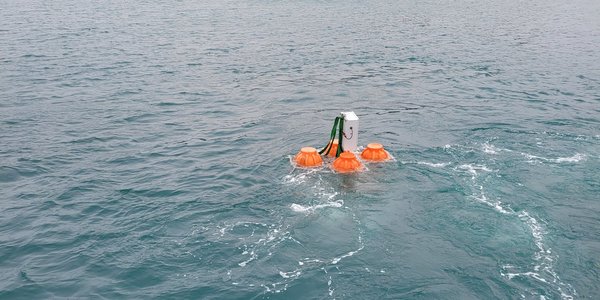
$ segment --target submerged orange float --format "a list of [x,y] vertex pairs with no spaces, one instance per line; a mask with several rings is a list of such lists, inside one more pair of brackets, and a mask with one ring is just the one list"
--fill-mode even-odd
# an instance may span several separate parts
[[335,157],[337,152],[338,146],[338,142],[339,141],[335,140],[331,143],[331,147],[328,153],[325,154],[329,156],[330,157]]
[[366,148],[361,154],[361,157],[366,160],[373,161],[381,161],[388,160],[390,157],[388,153],[384,149],[382,144],[376,143],[369,143]]
[[321,157],[318,153],[316,149],[312,147],[303,147],[300,151],[295,157],[295,161],[299,166],[304,167],[314,167],[321,166],[323,162]]
[[342,173],[353,172],[357,171],[362,168],[362,164],[358,160],[356,156],[352,152],[346,151],[341,153],[339,157],[333,162],[332,167],[335,171]]

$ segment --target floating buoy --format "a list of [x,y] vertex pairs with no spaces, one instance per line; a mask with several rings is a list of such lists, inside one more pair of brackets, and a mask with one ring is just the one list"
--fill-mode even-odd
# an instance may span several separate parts
[[[295,165],[301,167],[318,167],[323,165],[323,159],[320,155],[331,157],[337,157],[331,165],[331,169],[339,173],[357,172],[366,169],[354,153],[358,147],[358,140],[359,118],[352,110],[347,112],[341,112],[339,116],[335,118],[327,144],[324,148],[319,151],[312,147],[303,147],[300,151],[294,158]],[[382,144],[376,143],[371,143],[362,151],[361,156],[365,161],[379,162],[388,160],[392,158],[390,154],[384,149]]]
[[366,147],[361,154],[361,157],[366,160],[373,161],[383,161],[387,160],[391,157],[390,156],[385,149],[384,149],[382,144],[376,143],[370,143]]
[[341,112],[340,116],[335,118],[331,132],[329,141],[325,147],[318,154],[327,155],[333,157],[338,157],[343,151],[355,151],[358,143],[358,130],[359,120],[354,112],[350,111],[351,112]]
[[362,164],[358,160],[354,153],[348,151],[344,151],[346,152],[341,153],[337,159],[333,162],[332,167],[335,171],[342,173],[353,172],[360,170],[362,168]]
[[355,151],[358,146],[358,137],[359,123],[359,119],[356,114],[352,111],[348,112],[341,112],[341,114],[343,121],[340,125],[341,129],[341,133],[340,135],[342,147],[344,151]]
[[295,157],[295,161],[299,166],[304,167],[317,167],[322,165],[323,163],[321,156],[318,154],[316,149],[312,147],[303,147],[300,151]]
[[336,155],[338,147],[338,140],[335,140],[331,142],[331,146],[329,152],[325,154],[330,157],[336,157]]

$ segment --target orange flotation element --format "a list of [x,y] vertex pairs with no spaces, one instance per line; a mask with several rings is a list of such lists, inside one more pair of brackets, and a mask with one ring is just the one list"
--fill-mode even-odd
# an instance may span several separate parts
[[362,168],[362,164],[358,160],[356,156],[352,152],[346,151],[341,153],[339,157],[333,162],[332,167],[335,171],[342,173],[353,172],[360,170]]
[[329,151],[326,155],[328,155],[330,157],[335,157],[337,152],[338,146],[338,141],[336,140],[335,139],[332,143],[331,147]]
[[295,157],[294,159],[297,164],[302,167],[314,167],[321,166],[323,162],[321,157],[318,153],[316,149],[312,147],[303,147],[300,151]]
[[391,157],[390,156],[384,149],[382,144],[376,143],[371,143],[369,144],[368,144],[366,150],[365,148],[361,154],[361,157],[366,160],[373,161],[382,161],[387,160]]

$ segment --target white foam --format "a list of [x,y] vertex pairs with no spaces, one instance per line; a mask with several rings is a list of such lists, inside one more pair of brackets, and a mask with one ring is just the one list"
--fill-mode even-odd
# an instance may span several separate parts
[[360,248],[354,251],[351,251],[338,257],[333,258],[331,264],[337,264],[340,260],[344,258],[353,256],[355,254],[364,248],[364,246],[361,246]]
[[451,164],[451,162],[441,163],[432,163],[428,162],[418,161],[417,164],[424,165],[436,168],[442,168],[447,166]]
[[331,264],[336,264],[341,260],[344,258],[353,256],[354,255],[363,249],[364,249],[364,245],[362,240],[362,236],[360,234],[358,237],[358,242],[360,246],[359,248],[353,251],[348,252],[338,257],[333,258],[331,262]]
[[[518,272],[508,272],[501,274],[511,279],[518,277],[529,277],[552,286],[556,288],[561,295],[561,299],[569,300],[573,300],[573,295],[568,294],[563,288],[572,291],[575,296],[578,293],[568,284],[561,281],[559,276],[554,270],[554,262],[557,257],[553,254],[551,249],[544,244],[544,231],[542,226],[538,220],[532,216],[526,211],[520,211],[517,216],[526,223],[530,230],[533,238],[534,243],[538,249],[534,255],[534,260],[538,263],[534,267],[534,271]],[[511,265],[505,265],[502,269],[515,269],[515,267]],[[551,278],[545,278],[543,274],[548,274]]]
[[490,171],[493,171],[484,165],[483,165],[463,164],[459,166],[458,165],[458,169],[464,170],[468,172],[468,173],[472,175],[472,179],[473,179],[478,175],[478,171],[492,172]]
[[[250,262],[256,259],[257,257],[257,256],[254,251],[251,251],[250,256],[248,259],[237,264],[241,267],[244,267]],[[247,251],[244,252],[247,253]]]
[[[241,255],[246,258],[237,264],[241,267],[245,267],[251,262],[256,260],[261,256],[271,256],[272,252],[271,249],[281,243],[288,240],[299,242],[292,237],[291,238],[290,232],[281,227],[277,227],[275,224],[269,225],[262,223],[245,222],[247,224],[254,224],[263,225],[268,228],[267,232],[262,233],[257,237],[259,231],[254,231],[248,236],[237,238],[247,243],[239,247],[242,251]],[[243,224],[244,222],[239,222]]]
[[493,145],[491,145],[486,142],[486,143],[483,144],[483,150],[485,153],[492,154],[497,154],[500,150]]
[[523,153],[522,151],[521,155],[525,156],[528,160],[528,162],[542,161],[560,163],[572,163],[579,162],[584,160],[588,157],[584,154],[577,153],[572,156],[568,157],[561,157],[554,159],[547,158],[529,154],[527,153]]
[[535,162],[536,160],[539,161],[548,161],[549,159],[543,157],[532,155],[527,153],[521,152],[520,154],[524,156],[528,159],[528,162]]
[[520,219],[526,223],[530,229],[536,246],[538,248],[538,252],[536,252],[535,259],[538,260],[543,257],[543,254],[547,253],[545,246],[543,242],[543,235],[544,233],[542,227],[539,223],[534,217],[530,216],[527,211],[521,211],[518,215]]
[[301,266],[306,264],[307,263],[319,263],[322,261],[318,259],[314,259],[306,258],[302,261],[298,261],[298,264],[301,265]]
[[542,282],[547,283],[547,281],[543,278],[542,278],[540,274],[536,272],[525,272],[521,273],[506,273],[503,275],[507,277],[511,280],[515,277],[531,277]]
[[437,163],[422,161],[399,161],[403,164],[413,164],[424,165],[435,168],[442,168],[452,164],[452,162]]
[[297,174],[291,174],[284,176],[284,180],[283,178],[284,183],[299,184],[304,183],[310,176],[318,171],[323,168],[314,168],[312,169],[307,169]]
[[[470,175],[473,185],[479,190],[479,194],[473,194],[472,197],[478,201],[491,207],[498,212],[507,215],[517,215],[519,219],[529,227],[534,243],[537,249],[534,254],[533,258],[536,263],[532,271],[518,272],[514,266],[508,265],[503,266],[504,270],[510,269],[511,272],[500,272],[505,276],[511,279],[518,276],[521,276],[533,278],[556,289],[561,295],[561,299],[572,300],[573,296],[569,292],[576,296],[576,291],[569,284],[562,282],[557,274],[554,270],[554,261],[558,258],[544,242],[544,230],[542,225],[539,221],[524,210],[517,213],[509,207],[505,207],[501,201],[495,201],[488,198],[485,193],[483,185],[477,185],[477,179],[478,171],[483,171],[490,172],[491,170],[483,165],[463,164],[454,169],[466,170]],[[575,156],[567,159],[575,160],[584,158]]]
[[[285,284],[282,282],[277,282],[269,285],[272,287],[268,287],[270,286],[266,284],[261,284],[260,286],[264,288],[266,293],[280,293],[288,289],[288,285],[286,282]],[[278,289],[277,287],[281,285],[283,284],[283,287]],[[248,285],[251,286],[255,286],[253,285]]]
[[512,152],[512,150],[504,148],[500,148],[488,143],[489,142],[485,142],[482,146],[482,149],[484,153],[495,155],[499,153],[500,152]]
[[279,271],[279,275],[283,278],[294,278],[298,277],[302,274],[301,270],[297,269],[296,270],[288,272]]
[[580,154],[581,153],[576,153],[576,154],[570,157],[560,157],[552,161],[559,163],[568,162],[578,162],[586,159],[586,155]]
[[293,211],[298,212],[311,213],[317,210],[318,209],[329,207],[334,207],[338,208],[343,206],[344,202],[343,200],[336,200],[336,201],[320,204],[308,206],[300,205],[301,204],[292,203],[290,207]]
[[481,192],[479,196],[474,196],[474,199],[489,206],[493,208],[498,212],[499,212],[503,214],[512,214],[515,212],[511,210],[513,209],[508,208],[504,208],[501,201],[493,201],[487,198],[484,192],[483,191],[483,187],[479,186]]

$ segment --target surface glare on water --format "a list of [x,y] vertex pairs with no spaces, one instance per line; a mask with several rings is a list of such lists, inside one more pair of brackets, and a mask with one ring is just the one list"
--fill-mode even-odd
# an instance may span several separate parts
[[[0,299],[74,298],[333,299],[598,299],[600,278],[600,61],[600,2],[588,0],[565,1],[248,1],[88,2],[24,0],[0,2],[0,282]],[[335,116],[351,109],[360,117],[360,145],[380,141],[396,159],[382,164],[368,164],[366,172],[349,175],[334,174],[327,166],[313,170],[293,168],[289,160],[302,146],[324,147]]]

